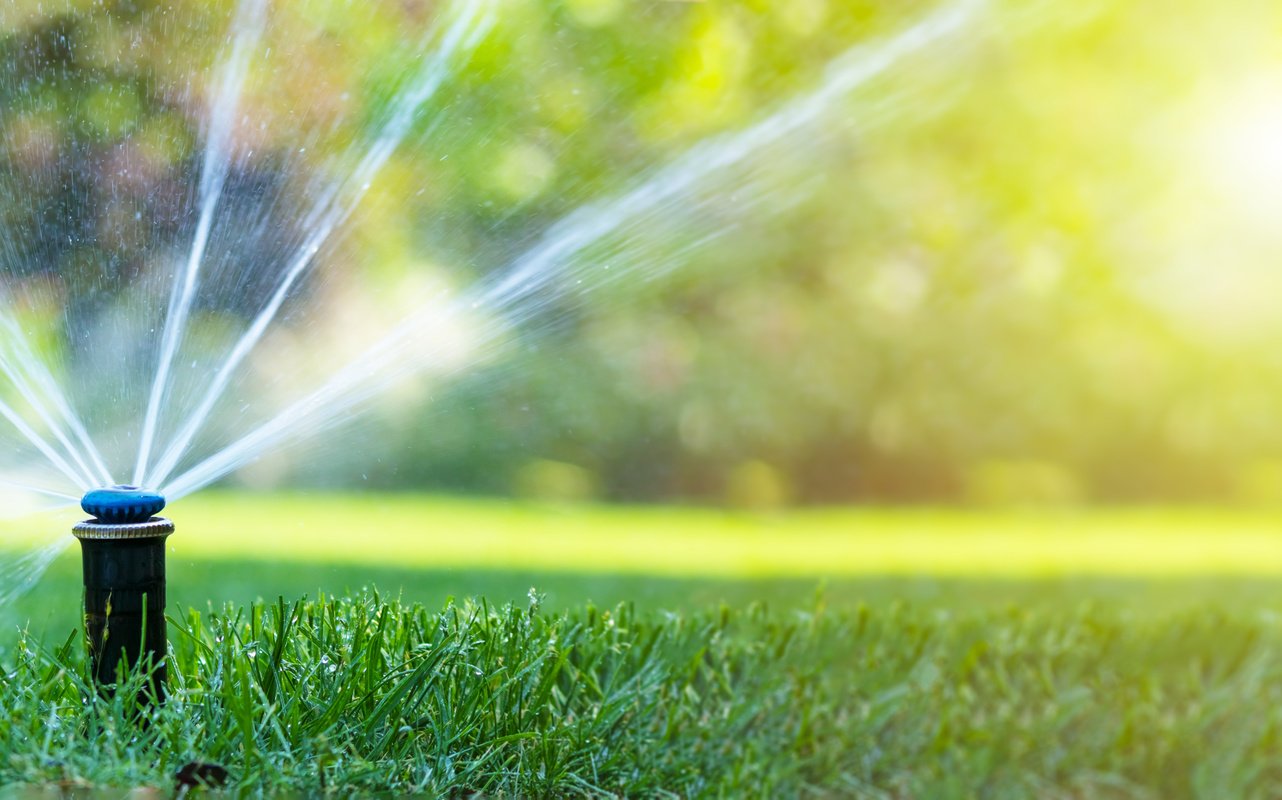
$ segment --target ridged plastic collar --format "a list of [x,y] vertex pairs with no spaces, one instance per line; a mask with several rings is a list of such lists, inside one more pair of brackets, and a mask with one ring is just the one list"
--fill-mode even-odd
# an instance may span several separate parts
[[76,524],[73,528],[73,534],[76,538],[84,540],[123,540],[132,539],[163,538],[173,533],[175,529],[173,524],[169,519],[161,517],[154,517],[142,522],[120,523],[106,523],[96,520],[85,520]]

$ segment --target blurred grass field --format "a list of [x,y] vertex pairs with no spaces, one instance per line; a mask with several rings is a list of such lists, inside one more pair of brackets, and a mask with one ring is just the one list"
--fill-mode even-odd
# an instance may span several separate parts
[[169,512],[180,527],[176,553],[200,559],[256,559],[427,568],[517,569],[579,573],[619,572],[631,574],[741,578],[886,575],[1037,577],[1088,574],[1099,576],[1282,575],[1282,514],[1204,509],[1128,509],[1049,513],[887,509],[798,511],[767,515],[683,507],[562,507],[404,495],[238,495],[214,493],[182,500]]
[[[260,494],[215,492],[181,500],[167,511],[179,529],[169,543],[170,605],[174,608],[352,592],[367,587],[431,605],[452,597],[485,597],[494,602],[521,601],[533,587],[555,607],[630,601],[646,607],[681,609],[762,601],[785,607],[807,607],[819,590],[836,605],[901,601],[943,607],[1043,606],[1070,607],[1099,602],[1141,611],[1164,611],[1196,604],[1255,609],[1282,605],[1282,514],[1269,511],[1151,508],[1031,511],[840,509],[757,514],[701,508],[558,506],[413,495],[353,494]],[[38,583],[11,605],[9,616],[38,628],[74,626],[80,555],[72,542]],[[9,542],[61,535],[81,514],[71,510],[5,524]]]

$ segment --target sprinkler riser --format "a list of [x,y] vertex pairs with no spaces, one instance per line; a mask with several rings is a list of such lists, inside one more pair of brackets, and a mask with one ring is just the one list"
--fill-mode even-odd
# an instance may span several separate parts
[[163,700],[167,678],[166,664],[167,638],[165,617],[166,595],[165,543],[174,528],[168,520],[153,517],[145,523],[110,524],[92,520],[79,523],[74,531],[81,544],[84,590],[84,620],[93,679],[101,688],[116,683],[122,666],[132,672],[144,667],[150,670],[152,697],[140,697],[140,701]]

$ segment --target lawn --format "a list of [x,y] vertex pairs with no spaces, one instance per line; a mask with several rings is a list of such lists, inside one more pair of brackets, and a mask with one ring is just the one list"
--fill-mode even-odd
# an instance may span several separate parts
[[488,568],[580,573],[619,572],[650,575],[749,578],[931,574],[945,576],[1040,577],[1085,574],[1102,576],[1245,575],[1282,575],[1282,514],[1214,509],[1124,509],[1057,513],[936,510],[824,510],[765,515],[679,507],[552,507],[494,501],[456,500],[409,495],[224,495],[209,493],[180,501],[168,513],[180,525],[181,538],[173,540],[193,559],[252,558],[423,568]]
[[[96,700],[83,683],[82,647],[73,635],[79,591],[74,546],[7,612],[30,627],[0,635],[0,785],[173,789],[173,774],[186,762],[203,758],[225,764],[239,788],[293,793],[410,792],[450,795],[997,797],[1270,797],[1282,787],[1282,542],[1273,513],[1147,509],[1055,513],[855,510],[758,515],[691,509],[572,508],[416,497],[207,494],[175,504],[170,566],[172,698],[150,723],[139,728],[119,701]],[[67,527],[72,514],[38,524]]]
[[[1139,612],[1162,612],[1205,603],[1245,608],[1282,604],[1282,513],[1207,509],[1116,509],[1073,512],[841,509],[763,515],[707,509],[551,506],[405,495],[306,495],[206,493],[179,501],[167,511],[179,530],[170,540],[170,600],[181,607],[353,591],[369,586],[435,607],[451,597],[483,596],[495,602],[521,601],[534,586],[553,608],[571,608],[589,600],[609,606],[626,600],[647,608],[700,608],[723,601],[738,606],[760,599],[782,607],[805,607],[821,584],[834,605],[901,600],[938,607],[1073,606],[1092,601]],[[8,608],[10,618],[62,631],[74,624],[80,557],[72,542],[39,585]],[[3,524],[9,541],[58,539],[81,514],[77,509]]]

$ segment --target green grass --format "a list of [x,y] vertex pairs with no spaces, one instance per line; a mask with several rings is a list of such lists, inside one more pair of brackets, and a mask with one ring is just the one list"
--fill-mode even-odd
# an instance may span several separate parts
[[[407,600],[438,607],[451,597],[485,597],[496,603],[519,601],[535,586],[554,608],[633,602],[640,607],[679,610],[766,600],[779,607],[804,607],[822,581],[834,606],[903,599],[942,608],[1073,607],[1088,599],[1145,613],[1165,613],[1204,604],[1250,609],[1282,603],[1282,514],[1204,509],[1109,509],[1050,513],[880,509],[828,510],[761,515],[688,508],[564,507],[403,495],[306,495],[211,493],[181,500],[167,512],[179,525],[169,553],[171,607],[180,608],[351,592],[374,586]],[[20,621],[58,637],[75,625],[80,566],[73,543],[34,591],[0,610],[0,640]],[[3,524],[5,539],[62,537],[81,513],[73,511]]]
[[7,680],[0,701],[0,783],[32,787],[169,787],[180,765],[196,758],[224,764],[238,789],[251,792],[421,793],[430,796],[854,796],[884,798],[1273,797],[1282,791],[1282,616],[1191,612],[1156,621],[1088,607],[1069,612],[915,610],[903,605],[776,612],[757,606],[711,609],[679,615],[620,608],[550,612],[531,604],[494,607],[462,603],[434,612],[364,597],[186,615],[172,622],[171,696],[147,721],[131,721],[132,687],[105,701],[88,686],[78,640],[58,648],[24,639],[0,656]]
[[1282,576],[1282,512],[1212,509],[1128,508],[1055,512],[875,509],[833,509],[764,514],[678,507],[562,507],[410,495],[224,495],[208,493],[179,501],[170,512],[180,527],[175,543],[195,558],[255,557],[383,566],[521,569],[571,573],[624,572],[649,575],[754,578],[928,574],[953,577],[1158,576],[1220,574]]
[[[180,500],[165,512],[179,527],[172,541],[174,556],[204,561],[253,559],[376,567],[518,570],[567,573],[613,572],[674,577],[760,578],[926,574],[951,577],[1169,576],[1214,574],[1282,576],[1282,511],[1238,511],[1219,509],[1118,508],[1055,512],[873,509],[834,509],[765,514],[676,507],[553,506],[395,494],[263,494],[209,492]],[[63,513],[4,523],[0,529],[6,541],[62,533],[83,515],[76,508]]]
[[[396,496],[308,497],[222,494],[184,500],[171,511],[179,527],[170,552],[172,696],[150,725],[135,725],[123,703],[105,701],[88,688],[77,627],[79,566],[74,546],[36,587],[8,607],[0,641],[0,782],[41,794],[81,786],[112,792],[146,785],[169,793],[176,768],[196,758],[225,763],[244,792],[525,796],[1175,797],[1271,797],[1282,789],[1282,540],[1275,515],[1263,512],[1116,510],[1053,514],[866,510],[759,516],[687,509],[572,509]],[[274,597],[339,597],[278,608]]]

